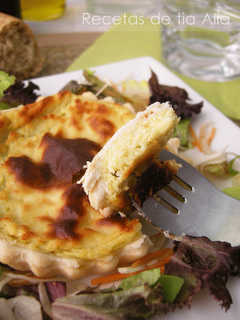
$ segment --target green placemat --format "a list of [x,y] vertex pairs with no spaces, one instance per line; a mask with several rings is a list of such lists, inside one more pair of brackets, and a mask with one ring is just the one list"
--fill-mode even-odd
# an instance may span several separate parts
[[[95,41],[95,43],[91,46],[82,54],[68,67],[66,71],[70,71],[87,68],[142,56],[150,56],[161,62],[161,50],[160,25],[154,23],[149,19],[145,19],[137,20],[138,17],[130,16],[125,16],[126,18],[121,20],[120,24],[115,24],[106,32]],[[206,82],[189,78],[184,76],[178,75],[181,78],[194,89],[227,116],[235,120],[240,120],[240,79],[222,83]]]

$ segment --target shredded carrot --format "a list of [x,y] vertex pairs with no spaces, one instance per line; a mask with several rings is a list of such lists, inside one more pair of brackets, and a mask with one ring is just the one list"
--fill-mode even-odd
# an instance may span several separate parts
[[142,258],[135,261],[131,266],[132,267],[136,267],[140,265],[144,264],[153,259],[159,258],[166,254],[166,253],[172,249],[168,248],[163,248],[165,249],[161,249],[147,254],[143,257]]
[[171,257],[174,253],[174,247],[170,248],[162,257],[161,255],[161,259],[166,259],[164,258]]
[[210,149],[209,144],[208,146],[205,132],[206,125],[204,124],[202,124],[200,128],[200,131],[198,139],[200,145],[202,150],[202,152],[207,153],[209,153]]
[[193,145],[196,146],[202,153],[202,149],[200,144],[198,140],[194,130],[193,129],[191,125],[189,125],[189,131],[191,134],[193,138]]
[[162,259],[155,263],[145,268],[144,270],[148,270],[151,269],[156,268],[160,267],[159,268],[163,266],[169,262],[170,258],[170,257],[171,256],[167,257],[163,259]]
[[[143,271],[152,269],[155,268],[151,266],[149,267],[148,267],[143,270],[138,271],[131,273],[126,274],[118,273],[108,275],[96,278],[91,280],[91,284],[94,286],[101,284],[104,284],[116,281],[121,280],[128,277],[139,273]],[[162,267],[159,267],[162,274],[164,273],[164,266],[160,266]]]
[[112,274],[96,278],[91,280],[91,284],[95,286],[95,285],[104,284],[111,282],[118,281],[116,280],[121,280],[127,277],[128,276],[132,275],[134,273],[129,274],[115,273],[116,274]]
[[114,82],[112,82],[109,78],[108,80],[110,85],[115,89],[117,89],[117,87]]
[[116,89],[117,91],[117,87],[112,81],[111,84],[112,82],[112,87]]
[[211,131],[207,140],[207,143],[209,147],[215,135],[216,131],[216,127],[213,127],[211,130]]
[[206,144],[206,140],[205,129],[205,124],[203,124],[200,126],[200,130],[198,138],[199,143],[202,149],[203,151],[204,149],[204,144]]
[[[111,274],[93,279],[92,278],[91,284],[95,286],[95,285],[104,284],[124,279],[125,278],[139,273],[144,271],[149,270],[156,268],[159,268],[162,274],[164,273],[165,265],[165,264],[169,262],[170,259],[174,252],[173,248],[166,248],[168,249],[163,249],[156,251],[155,252],[155,253],[161,251],[161,255],[159,260],[155,263],[149,266],[144,267],[144,268],[145,269],[126,274],[120,273]],[[150,259],[146,259],[145,263],[152,259],[154,259],[154,255],[152,254]],[[142,260],[140,259],[135,262]],[[137,262],[137,266],[139,265]],[[131,268],[133,265],[132,263]],[[150,254],[147,255],[150,256]]]

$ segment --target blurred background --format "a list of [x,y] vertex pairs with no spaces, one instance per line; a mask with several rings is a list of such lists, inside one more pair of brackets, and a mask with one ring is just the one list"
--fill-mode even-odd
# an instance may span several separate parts
[[[105,32],[112,26],[112,20],[106,16],[105,22],[101,20],[94,22],[92,19],[97,16],[102,18],[107,15],[113,16],[116,15],[121,15],[126,12],[137,15],[152,16],[155,11],[155,4],[157,3],[159,9],[162,1],[154,0],[124,0],[120,1],[110,0],[25,0],[10,0],[0,4],[0,11],[4,12],[3,9],[10,10],[12,15],[19,16],[19,7],[18,2],[20,1],[21,11],[21,19],[33,30],[45,60],[43,68],[37,76],[38,77],[64,72],[69,65],[83,52],[101,36]],[[48,8],[46,13],[43,9],[31,13],[26,9],[36,5],[39,1],[39,7],[43,7],[45,1]],[[61,8],[59,12],[55,12],[50,6]],[[53,17],[46,16],[44,19],[44,14],[47,14],[52,11]],[[83,21],[84,15],[88,17],[89,23]],[[66,7],[62,10],[64,2]]]
[[25,22],[31,27],[35,34],[41,34],[62,33],[85,32],[104,32],[110,27],[101,23],[97,25],[97,26],[91,23],[90,25],[82,23],[83,14],[88,12],[87,3],[88,0],[65,0],[65,10],[64,14],[60,17],[56,19],[43,21],[35,21],[25,20],[23,16]]
[[[100,16],[107,15],[115,15],[127,12],[140,15],[150,16],[154,13],[156,6],[160,9],[162,1],[152,0],[124,0],[120,1],[108,0],[65,0],[66,6],[64,14],[57,19],[45,21],[30,21],[23,18],[36,34],[59,33],[86,32],[103,32],[108,30],[111,26],[109,18],[104,24],[101,20],[97,24],[92,23],[88,24],[83,22],[83,15],[89,13],[90,21],[95,14]],[[23,2],[30,0],[21,0]]]

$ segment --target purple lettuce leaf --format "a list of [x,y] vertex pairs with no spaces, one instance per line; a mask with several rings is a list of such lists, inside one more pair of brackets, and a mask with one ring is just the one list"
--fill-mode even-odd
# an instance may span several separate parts
[[29,81],[27,86],[26,87],[23,81],[15,81],[15,83],[7,88],[4,92],[4,94],[0,101],[1,102],[8,106],[8,108],[18,107],[16,106],[23,104],[23,105],[30,104],[36,101],[39,96],[39,95],[36,94],[35,90],[39,90],[39,87],[34,83],[30,81]]
[[188,94],[186,90],[175,86],[162,85],[158,81],[157,75],[151,70],[151,76],[149,80],[149,86],[151,94],[150,99],[150,104],[157,102],[157,101],[161,103],[165,102],[169,102],[172,106],[178,116],[182,119],[186,119],[191,118],[193,113],[199,114],[203,106],[203,102],[192,104],[188,101],[190,100]]
[[116,290],[115,288],[111,288],[103,290],[99,290],[99,288],[89,288],[85,291],[83,291],[79,294],[74,296],[68,296],[64,298],[56,300],[52,305],[52,315],[53,319],[73,319],[110,320],[130,320],[137,319],[139,320],[148,319],[152,316],[158,314],[158,315],[167,313],[171,304],[164,297],[161,284],[157,283],[154,287],[147,283],[139,283],[124,290]]
[[[27,284],[19,286],[12,286],[8,284],[4,285],[2,290],[0,293],[0,297],[3,297],[7,299],[15,297],[21,295],[34,296],[37,300],[41,300],[39,298],[38,284]],[[62,282],[52,281],[54,282],[45,282],[44,285],[45,285],[48,297],[51,303],[55,301],[57,298],[61,298],[66,296],[66,283]]]
[[207,288],[212,296],[218,301],[220,302],[221,307],[227,311],[232,303],[231,295],[226,286],[227,282],[229,276],[240,276],[240,246],[236,247],[232,247],[230,243],[217,241],[212,242],[206,237],[199,237],[185,236],[181,242],[175,242],[175,253],[171,258],[169,263],[165,267],[165,274],[173,275],[181,277],[185,280],[185,282],[175,302],[180,306],[186,305],[190,307],[194,294],[203,289]]
[[48,294],[49,299],[51,303],[55,301],[57,298],[61,298],[66,296],[66,283],[57,281],[52,281],[54,282],[45,282],[45,286]]
[[33,284],[17,286],[10,286],[9,284],[5,284],[7,285],[4,285],[1,292],[0,293],[0,297],[3,298],[8,299],[13,298],[20,295],[23,295],[35,297],[39,301],[38,288],[37,284]]
[[57,299],[52,305],[52,315],[54,319],[66,319],[70,320],[75,318],[97,320],[101,319],[124,320],[138,319],[139,320],[149,319],[152,315],[164,315],[172,309],[172,304],[180,290],[183,284],[184,280],[178,277],[166,275],[161,275],[160,270],[157,268],[151,270],[147,270],[122,280],[121,284],[116,289],[114,286],[106,289],[100,289],[99,287],[87,288],[76,295],[67,296],[61,299]]

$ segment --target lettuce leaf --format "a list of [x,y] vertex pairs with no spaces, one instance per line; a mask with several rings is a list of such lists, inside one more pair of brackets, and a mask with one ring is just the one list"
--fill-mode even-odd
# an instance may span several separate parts
[[193,113],[199,114],[203,106],[203,102],[201,102],[194,104],[189,103],[190,99],[186,90],[175,86],[170,86],[159,84],[157,76],[152,70],[151,72],[151,77],[149,80],[150,91],[151,91],[150,103],[153,103],[157,101],[162,102],[160,103],[169,101],[178,116],[182,119],[186,119],[191,118]]
[[162,286],[162,289],[164,297],[165,297],[168,302],[174,303],[174,302],[182,287],[184,283],[184,279],[180,277],[171,275],[168,275],[162,274],[158,281]]
[[232,187],[240,187],[240,171],[238,174],[232,177]]
[[235,176],[239,174],[239,171],[233,169],[233,165],[236,160],[239,159],[240,159],[240,156],[237,156],[229,162],[228,169],[231,176]]
[[175,137],[179,138],[180,142],[180,145],[183,146],[187,147],[188,141],[188,130],[189,132],[190,119],[181,119],[177,125],[176,125],[174,129],[173,136],[171,137]]
[[30,81],[28,83],[25,87],[25,83],[22,81],[16,81],[4,91],[4,96],[0,99],[0,103],[2,103],[6,106],[3,108],[13,108],[23,104],[23,105],[30,104],[36,101],[39,96],[39,95],[35,93],[35,90],[39,90],[39,88],[37,85]]
[[228,165],[227,161],[225,161],[221,163],[217,163],[207,164],[204,166],[204,170],[212,174],[213,174],[218,177],[223,178],[229,178],[230,176],[229,170],[228,169]]
[[175,302],[177,306],[186,305],[190,307],[192,300],[194,294],[202,289],[207,288],[212,296],[218,301],[220,301],[220,305],[227,311],[232,303],[231,295],[226,286],[227,281],[229,276],[240,276],[240,246],[232,247],[230,243],[217,241],[213,242],[205,237],[199,237],[185,236],[181,242],[175,242],[175,253],[171,258],[169,263],[165,265],[165,274],[174,275],[178,276],[184,279],[184,284]]
[[158,268],[150,270],[141,272],[135,275],[131,276],[128,277],[123,280],[122,281],[118,287],[118,290],[125,290],[132,287],[134,285],[139,281],[142,281],[143,283],[147,282],[151,285],[154,285],[159,279],[161,275],[160,273],[160,269]]
[[125,290],[137,284],[138,281],[142,281],[141,282],[150,284],[152,287],[157,283],[162,285],[162,289],[163,295],[167,301],[172,303],[175,299],[181,288],[184,282],[185,281],[181,278],[176,276],[165,275],[161,275],[160,272],[160,268],[144,271],[135,275],[125,278],[118,287],[117,289],[120,290]]
[[[2,71],[0,71],[0,100],[4,95],[4,91],[11,86],[15,82],[16,78],[15,76],[9,76],[6,72]],[[0,102],[0,110],[2,110],[8,108],[8,107],[4,102]]]
[[80,318],[99,319],[114,319],[118,320],[137,319],[147,319],[154,315],[161,315],[167,313],[180,290],[183,284],[184,280],[179,277],[160,275],[160,269],[152,269],[124,279],[117,288],[113,287],[107,289],[89,288],[75,296],[69,296],[61,299],[57,299],[52,305],[52,313],[54,319],[59,319],[63,316],[73,320],[76,315]]
[[53,319],[65,319],[72,320],[77,318],[82,319],[121,320],[140,319],[147,319],[161,311],[164,313],[169,309],[169,303],[164,298],[162,292],[160,283],[153,290],[149,284],[145,283],[146,284],[138,284],[124,290],[109,289],[104,291],[97,288],[83,292],[75,296],[69,296],[61,299],[57,299],[52,305],[52,313]]
[[240,200],[240,186],[235,186],[237,187],[228,187],[222,190],[225,193],[230,196],[239,200]]
[[121,93],[120,91],[103,81],[93,74],[93,72],[84,69],[83,73],[84,79],[85,77],[86,82],[80,83],[74,80],[71,81],[66,84],[59,92],[63,91],[68,90],[75,94],[80,95],[84,93],[89,91],[93,93],[94,94],[98,94],[98,99],[103,99],[110,96],[112,97],[114,101],[120,104],[128,103],[132,103],[132,100]]

